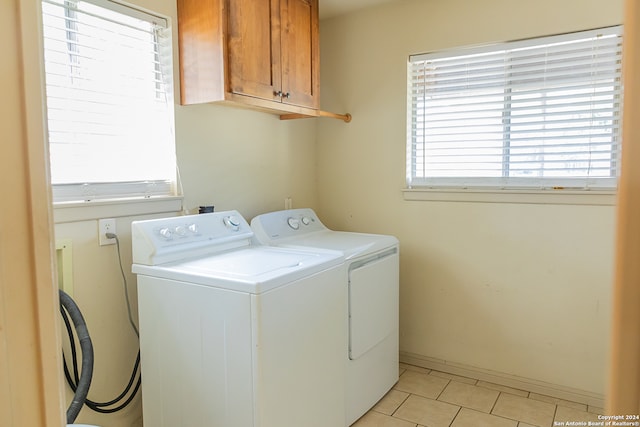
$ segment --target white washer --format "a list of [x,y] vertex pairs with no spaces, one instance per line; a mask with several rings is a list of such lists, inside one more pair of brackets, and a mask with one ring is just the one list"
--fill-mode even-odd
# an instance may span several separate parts
[[345,289],[337,283],[345,273],[342,255],[337,252],[316,252],[253,245],[251,228],[237,211],[223,212],[132,222],[133,270],[138,276],[138,292],[144,425],[152,427],[341,427],[345,425],[344,392],[345,366],[339,350],[345,347],[347,337],[341,312],[346,309]]
[[333,231],[324,226],[312,209],[292,209],[259,215],[250,222],[256,238],[261,243],[284,248],[309,248],[337,250],[345,255],[345,268],[341,283],[348,291],[348,347],[345,357],[347,367],[346,384],[346,415],[348,426],[369,410],[398,381],[399,348],[398,344],[399,278],[399,242],[394,236]]

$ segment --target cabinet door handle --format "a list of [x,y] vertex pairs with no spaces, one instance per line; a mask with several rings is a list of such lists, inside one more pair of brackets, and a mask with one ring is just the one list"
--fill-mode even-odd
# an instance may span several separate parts
[[281,91],[274,91],[274,95],[281,98],[283,97],[283,92]]
[[288,91],[285,95],[284,93],[284,97],[288,99],[290,98],[290,94]]

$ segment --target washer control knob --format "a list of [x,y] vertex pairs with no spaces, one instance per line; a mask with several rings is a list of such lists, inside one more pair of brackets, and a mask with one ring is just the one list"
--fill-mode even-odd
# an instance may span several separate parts
[[175,231],[176,234],[180,236],[185,236],[186,234],[187,229],[183,226],[176,226],[174,231]]
[[199,230],[197,225],[194,223],[191,224],[187,226],[188,230],[193,233],[198,233]]
[[300,222],[298,219],[291,217],[290,216],[287,220],[288,225],[292,228],[292,229],[297,230],[300,228]]
[[311,223],[311,219],[308,217],[302,217],[302,219],[301,220],[304,225],[309,225]]
[[238,217],[233,215],[232,216],[228,216],[223,218],[223,222],[226,227],[234,231],[240,230],[239,229],[240,225],[240,221]]
[[168,228],[163,228],[159,230],[159,234],[166,239],[170,239],[172,237],[172,233],[170,229]]

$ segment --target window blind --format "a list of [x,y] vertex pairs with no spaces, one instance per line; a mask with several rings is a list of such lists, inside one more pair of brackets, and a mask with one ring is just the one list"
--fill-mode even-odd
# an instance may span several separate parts
[[43,0],[42,5],[49,147],[54,201],[87,200],[128,197],[144,197],[173,194],[176,180],[175,146],[173,124],[171,35],[166,20],[109,0]]
[[622,95],[621,59],[622,51],[622,27],[614,27],[468,49],[411,56],[409,62],[407,184],[411,187],[568,188],[591,189],[616,189],[619,171]]

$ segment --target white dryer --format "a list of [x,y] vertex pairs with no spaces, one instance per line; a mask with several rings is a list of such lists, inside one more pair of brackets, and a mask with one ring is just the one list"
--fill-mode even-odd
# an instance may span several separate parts
[[259,215],[250,222],[256,238],[261,243],[284,248],[309,248],[340,251],[345,257],[345,268],[341,283],[347,291],[348,302],[345,322],[348,333],[348,347],[345,352],[346,367],[346,412],[347,426],[354,422],[371,408],[398,381],[399,345],[399,242],[394,236],[334,231],[324,226],[312,209],[292,209]]
[[345,425],[344,392],[345,366],[339,350],[344,347],[347,337],[341,312],[346,310],[345,289],[337,283],[345,275],[342,255],[336,252],[317,253],[308,251],[254,245],[250,226],[237,211],[132,222],[133,272],[137,272],[142,376],[142,394],[144,425],[152,427],[341,427]]

